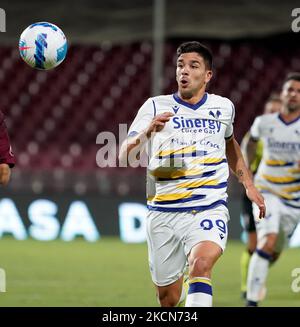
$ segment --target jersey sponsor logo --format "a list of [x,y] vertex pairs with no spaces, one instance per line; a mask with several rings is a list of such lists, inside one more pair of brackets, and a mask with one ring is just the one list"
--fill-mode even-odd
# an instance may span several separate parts
[[277,141],[276,139],[272,138],[268,138],[267,141],[269,149],[276,151],[282,151],[289,152],[300,151],[300,143],[298,142],[287,142]]
[[198,145],[205,146],[211,148],[215,148],[220,149],[220,145],[218,144],[205,139],[197,140],[199,141],[192,140],[188,140],[177,138],[172,138],[171,140],[171,144],[174,144],[182,146],[190,146],[200,144]]
[[172,120],[174,125],[174,129],[197,128],[202,128],[212,130],[218,133],[221,129],[221,122],[215,120],[209,119],[191,118],[187,119],[182,116],[178,117],[173,117]]
[[202,145],[212,148],[215,148],[220,149],[220,148],[219,144],[211,142],[212,141],[202,140],[199,142],[201,146]]

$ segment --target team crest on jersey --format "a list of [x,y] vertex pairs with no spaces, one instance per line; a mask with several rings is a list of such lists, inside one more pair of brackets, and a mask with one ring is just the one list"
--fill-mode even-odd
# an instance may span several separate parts
[[180,108],[179,106],[175,105],[173,106],[172,107],[172,108],[175,114],[177,114],[177,113]]
[[221,115],[221,113],[218,109],[215,114],[213,111],[209,111],[209,115],[210,115],[215,118],[218,119]]

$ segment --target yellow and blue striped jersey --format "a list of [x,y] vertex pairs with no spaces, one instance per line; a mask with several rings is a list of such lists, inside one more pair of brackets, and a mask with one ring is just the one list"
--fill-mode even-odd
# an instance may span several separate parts
[[230,99],[212,94],[205,93],[202,99],[196,104],[192,105],[179,98],[177,94],[160,96],[149,98],[140,109],[129,130],[128,136],[135,135],[148,127],[154,116],[168,111],[175,115],[166,124],[162,131],[155,133],[148,148],[149,161],[147,171],[147,190],[148,206],[149,210],[166,211],[181,211],[204,210],[222,205],[227,205],[227,182],[229,171],[225,153],[225,138],[230,138],[233,134],[234,107]]
[[277,195],[286,205],[300,209],[300,117],[289,123],[285,122],[280,114],[276,113],[257,117],[252,126],[250,132],[252,138],[262,140],[263,144],[263,156],[255,178],[255,185],[263,192],[268,192]]

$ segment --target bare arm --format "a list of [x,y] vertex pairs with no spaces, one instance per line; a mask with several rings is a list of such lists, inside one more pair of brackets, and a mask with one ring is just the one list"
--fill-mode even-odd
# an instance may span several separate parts
[[8,184],[10,178],[11,172],[11,170],[8,164],[2,163],[4,164],[0,164],[0,185],[2,185],[4,186]]
[[4,116],[0,110],[0,164],[0,185],[3,186],[7,185],[10,179],[11,173],[11,168],[14,166],[15,162],[15,158],[12,152],[12,151],[6,125],[4,120]]
[[266,210],[263,197],[262,196],[255,187],[253,183],[252,176],[251,172],[248,169],[243,158],[242,153],[238,144],[234,137],[230,138],[232,139],[227,140],[226,145],[226,155],[230,169],[234,172],[238,179],[244,186],[248,197],[251,201],[255,202],[258,207],[259,207],[260,213],[259,217],[261,218],[265,216],[265,210]]
[[169,112],[165,112],[165,113],[155,116],[151,122],[149,126],[146,126],[145,130],[134,136],[126,139],[121,146],[119,155],[119,159],[120,163],[123,167],[138,160],[139,155],[144,149],[146,144],[154,132],[155,133],[161,131],[173,115],[173,114]]
[[251,135],[248,140],[246,142],[246,150],[247,154],[248,166],[250,167],[251,164],[255,159],[257,148],[257,141],[252,138],[251,139]]
[[135,162],[139,157],[141,152],[143,151],[148,140],[146,130],[132,137],[128,137],[122,144],[120,148],[119,157],[120,166],[123,167],[131,166],[130,164],[131,162]]

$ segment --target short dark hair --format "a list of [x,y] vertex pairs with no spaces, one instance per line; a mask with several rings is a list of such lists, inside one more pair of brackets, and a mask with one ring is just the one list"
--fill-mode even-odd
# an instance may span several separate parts
[[288,73],[288,74],[284,80],[283,84],[284,84],[289,81],[292,80],[294,80],[300,82],[300,73],[298,72],[292,72]]
[[182,54],[186,53],[195,52],[199,54],[204,60],[205,65],[207,70],[212,70],[213,63],[212,54],[210,50],[204,45],[199,42],[195,41],[189,41],[191,42],[186,42],[181,44],[177,49],[177,55],[178,57]]

